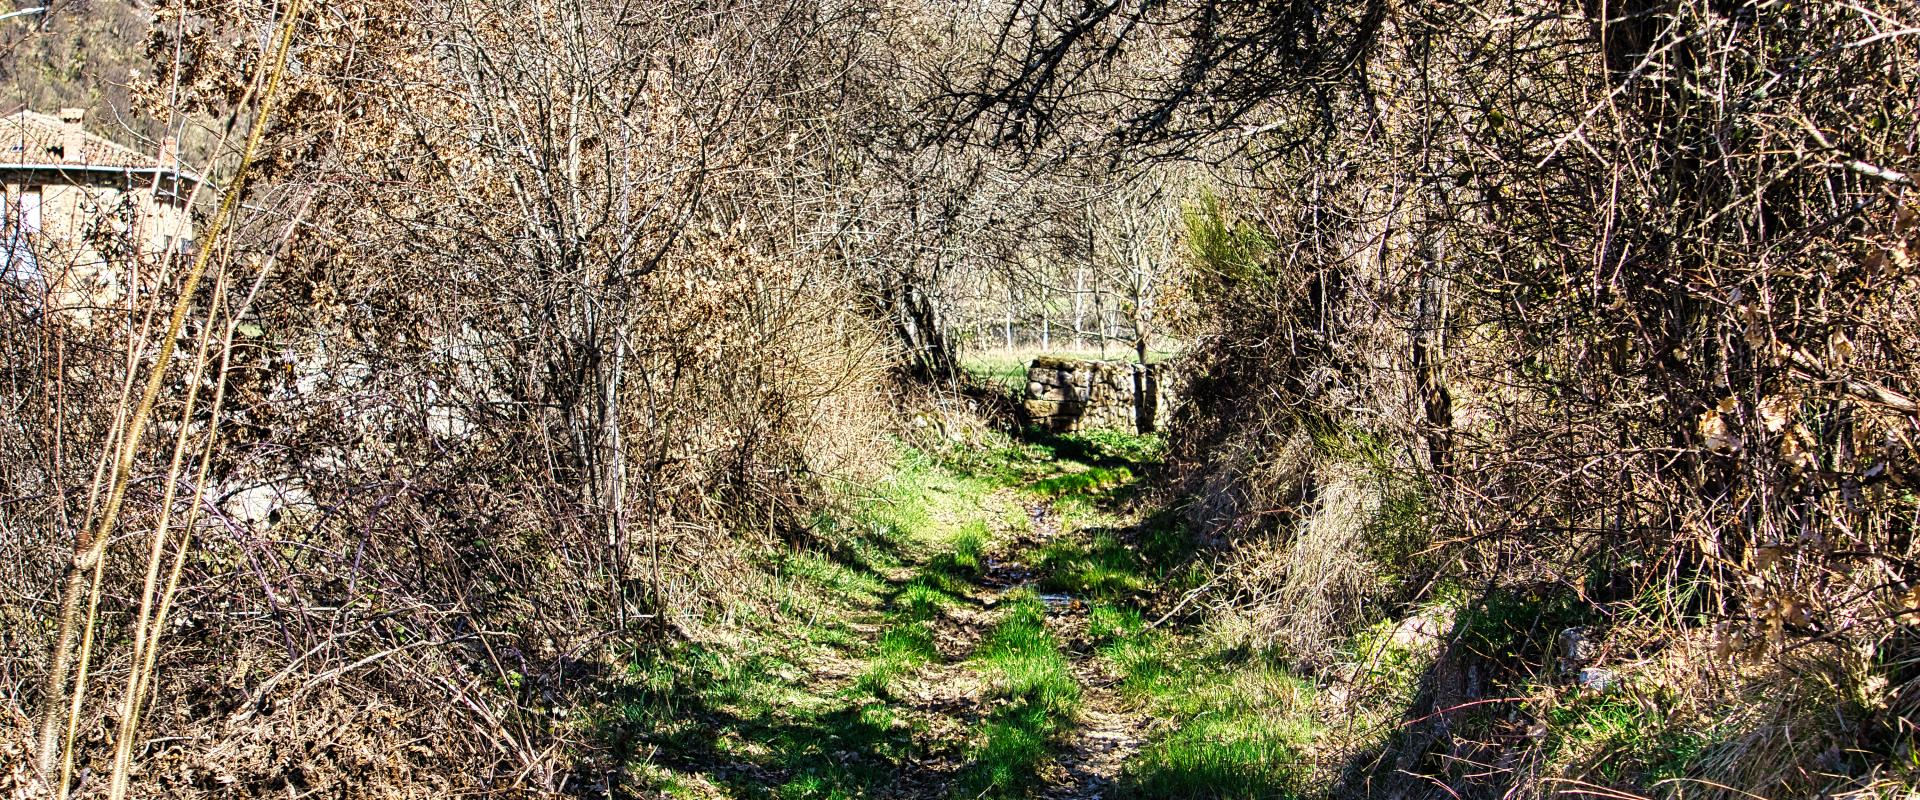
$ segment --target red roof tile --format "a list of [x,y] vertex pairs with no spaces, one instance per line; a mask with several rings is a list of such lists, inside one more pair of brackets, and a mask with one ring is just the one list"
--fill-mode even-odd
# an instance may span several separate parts
[[64,152],[66,125],[60,119],[44,114],[24,110],[17,113],[0,118],[0,167],[14,165],[71,163],[93,166],[148,168],[159,165],[157,158],[91,133],[82,133],[81,152],[76,156]]

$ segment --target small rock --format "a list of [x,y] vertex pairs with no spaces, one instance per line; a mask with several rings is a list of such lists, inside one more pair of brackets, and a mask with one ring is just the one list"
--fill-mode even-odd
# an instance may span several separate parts
[[1580,670],[1576,678],[1577,684],[1583,689],[1598,692],[1606,692],[1613,688],[1618,682],[1618,676],[1612,671],[1604,668],[1588,667]]
[[1570,671],[1586,665],[1594,659],[1597,648],[1590,636],[1587,628],[1583,626],[1575,626],[1561,631],[1558,637],[1560,660],[1563,670]]

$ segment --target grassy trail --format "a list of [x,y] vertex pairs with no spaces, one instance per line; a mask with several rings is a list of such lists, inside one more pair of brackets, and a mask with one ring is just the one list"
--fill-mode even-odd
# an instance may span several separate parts
[[[1139,500],[1140,475],[1151,473],[1159,444],[1134,437],[1087,435],[1024,441],[990,437],[932,452],[909,450],[882,493],[819,525],[817,551],[782,549],[772,557],[774,613],[739,624],[709,644],[691,644],[635,661],[632,693],[601,727],[631,780],[608,797],[812,798],[1277,800],[1375,795],[1374,788],[1416,780],[1405,768],[1430,745],[1407,719],[1437,661],[1444,629],[1473,652],[1511,652],[1520,630],[1566,628],[1522,599],[1440,600],[1403,619],[1384,619],[1327,644],[1323,664],[1286,661],[1247,618],[1189,601],[1216,585],[1218,565],[1178,523]],[[1626,768],[1667,776],[1699,745],[1646,734],[1650,711],[1627,698],[1565,690],[1570,698],[1544,716],[1545,756],[1569,762],[1599,752],[1627,754]],[[1492,705],[1453,728],[1483,735],[1506,723],[1507,704]]]
[[[732,648],[691,648],[639,667],[656,693],[625,711],[624,745],[644,756],[643,783],[670,797],[913,798],[1285,797],[1265,771],[1274,755],[1270,739],[1218,705],[1222,687],[1181,664],[1198,656],[1179,650],[1182,639],[1145,625],[1142,614],[1181,579],[1149,565],[1176,562],[1182,537],[1128,511],[1137,473],[1156,455],[1156,441],[1098,435],[958,448],[936,456],[912,451],[885,495],[863,506],[839,553],[782,555],[779,616],[748,627]],[[1205,739],[1182,743],[1179,732],[1194,718],[1208,728]],[[1219,780],[1243,782],[1248,792],[1204,789]],[[1207,750],[1225,739],[1227,751]]]
[[[1139,751],[1147,734],[1148,719],[1143,709],[1127,701],[1118,691],[1089,634],[1088,604],[1082,599],[1061,593],[1046,593],[1047,627],[1062,641],[1074,681],[1080,686],[1082,701],[1075,724],[1055,751],[1054,769],[1045,774],[1046,784],[1038,796],[1058,800],[1101,797],[1111,794],[1121,778],[1125,762]],[[1029,501],[1031,513],[1041,534],[1035,537],[1041,544],[1026,551],[1025,557],[1036,560],[1047,552],[1045,544],[1078,543],[1079,530],[1061,530],[1068,522],[1047,501]]]

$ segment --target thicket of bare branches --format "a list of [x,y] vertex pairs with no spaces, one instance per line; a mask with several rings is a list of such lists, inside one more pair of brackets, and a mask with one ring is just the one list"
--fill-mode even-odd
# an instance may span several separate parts
[[[253,170],[226,237],[206,239],[208,277],[193,294],[148,437],[125,439],[124,412],[165,336],[155,323],[184,292],[178,263],[88,327],[8,303],[6,469],[4,706],[45,715],[6,721],[4,791],[117,793],[116,742],[134,741],[132,793],[171,796],[293,793],[324,782],[362,796],[437,796],[476,789],[618,795],[624,777],[588,713],[621,689],[620,660],[635,648],[701,635],[703,619],[755,591],[743,559],[758,542],[810,539],[812,513],[835,501],[832,487],[882,464],[886,377],[898,351],[849,238],[878,227],[846,211],[893,186],[865,171],[880,146],[858,137],[889,124],[878,49],[922,28],[882,4],[331,4],[187,3],[158,10],[147,50],[157,67],[137,88],[158,119],[208,120],[235,113],[212,174],[232,187],[242,163]],[[82,558],[93,522],[90,476],[117,449],[130,453],[124,517],[98,562]],[[159,563],[167,620],[146,633],[140,574]],[[144,698],[132,738],[117,734],[124,695]],[[68,629],[57,612],[64,584],[82,599]],[[281,84],[262,80],[288,41]],[[245,159],[238,143],[258,132],[259,154]],[[81,651],[79,672],[49,665]],[[204,387],[197,406],[179,402],[188,386]]]
[[[138,98],[154,120],[215,152],[207,171],[233,198],[200,258],[126,262],[134,290],[81,323],[13,297],[0,305],[0,707],[0,791],[171,796],[293,793],[340,774],[363,796],[496,790],[618,795],[624,777],[585,712],[621,691],[621,649],[697,635],[720,597],[751,593],[747,543],[816,537],[808,520],[879,453],[888,380],[955,381],[957,336],[1016,305],[1084,295],[1069,264],[1103,270],[1143,353],[1167,297],[1191,313],[1193,386],[1173,447],[1195,519],[1233,551],[1209,601],[1252,611],[1262,642],[1322,667],[1325,641],[1450,590],[1576,609],[1620,662],[1668,664],[1679,711],[1732,719],[1688,794],[1867,792],[1914,782],[1892,770],[1920,704],[1914,443],[1920,432],[1920,188],[1920,23],[1910,5],[1622,0],[1618,3],[1161,0],[964,5],[864,2],[294,3],[185,1],[156,8]],[[1547,614],[1509,652],[1447,655],[1391,751],[1352,754],[1358,790],[1546,792],[1551,771],[1516,712],[1464,735],[1450,727],[1475,699],[1555,680]],[[1186,206],[1193,275],[1166,286],[1165,248],[1195,160],[1223,185]]]
[[[1738,726],[1705,760],[1731,789],[1685,782],[1658,790],[1779,796],[1903,785],[1885,766],[1913,737],[1900,721],[1920,703],[1914,660],[1916,474],[1920,197],[1914,188],[1920,23],[1910,4],[1660,3],[1245,3],[1195,2],[1028,3],[1007,30],[1011,46],[961,120],[996,141],[1026,142],[1070,124],[1103,124],[1143,156],[1204,156],[1244,187],[1196,213],[1197,290],[1214,311],[1195,354],[1195,395],[1176,445],[1201,520],[1283,551],[1326,547],[1324,513],[1354,479],[1341,462],[1379,466],[1378,507],[1354,513],[1348,544],[1390,580],[1328,580],[1321,557],[1254,559],[1230,582],[1301,659],[1314,660],[1314,644],[1449,583],[1473,591],[1575,599],[1626,660],[1678,660],[1702,677],[1701,712]],[[1444,726],[1463,689],[1434,686],[1407,755],[1381,769],[1544,792],[1524,718],[1508,719],[1475,742],[1448,739]],[[1549,673],[1549,629],[1523,649],[1464,665],[1489,677],[1475,692],[1513,691]]]

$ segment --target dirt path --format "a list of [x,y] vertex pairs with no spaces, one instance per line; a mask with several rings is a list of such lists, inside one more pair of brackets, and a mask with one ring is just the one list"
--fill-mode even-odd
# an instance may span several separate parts
[[[1126,704],[1114,687],[1115,679],[1103,668],[1087,635],[1088,608],[1082,599],[1062,594],[1042,593],[1048,629],[1060,640],[1081,691],[1081,705],[1068,738],[1060,744],[1052,761],[1039,772],[1043,783],[1033,794],[1049,800],[1100,799],[1110,794],[1128,759],[1141,748],[1149,721],[1141,711]],[[1039,549],[1052,539],[1080,534],[1066,528],[1059,514],[1043,502],[1025,501],[1031,524],[1031,534],[1022,540],[1009,559],[990,563],[985,584],[995,597],[1024,588],[1042,592],[1030,563]]]
[[[1141,701],[1123,695],[1089,634],[1089,606],[1116,603],[1106,589],[1082,584],[1078,566],[1099,540],[1128,524],[1125,513],[1095,494],[1109,487],[1066,480],[1091,468],[1049,455],[985,477],[924,465],[902,469],[899,489],[861,511],[860,523],[902,536],[873,561],[840,560],[812,552],[789,553],[779,564],[782,618],[764,628],[742,627],[739,638],[637,664],[660,694],[636,696],[620,733],[648,747],[643,768],[662,796],[810,800],[855,797],[907,800],[930,798],[1110,798],[1149,731]],[[1061,586],[1085,587],[1088,598],[1049,593]]]

